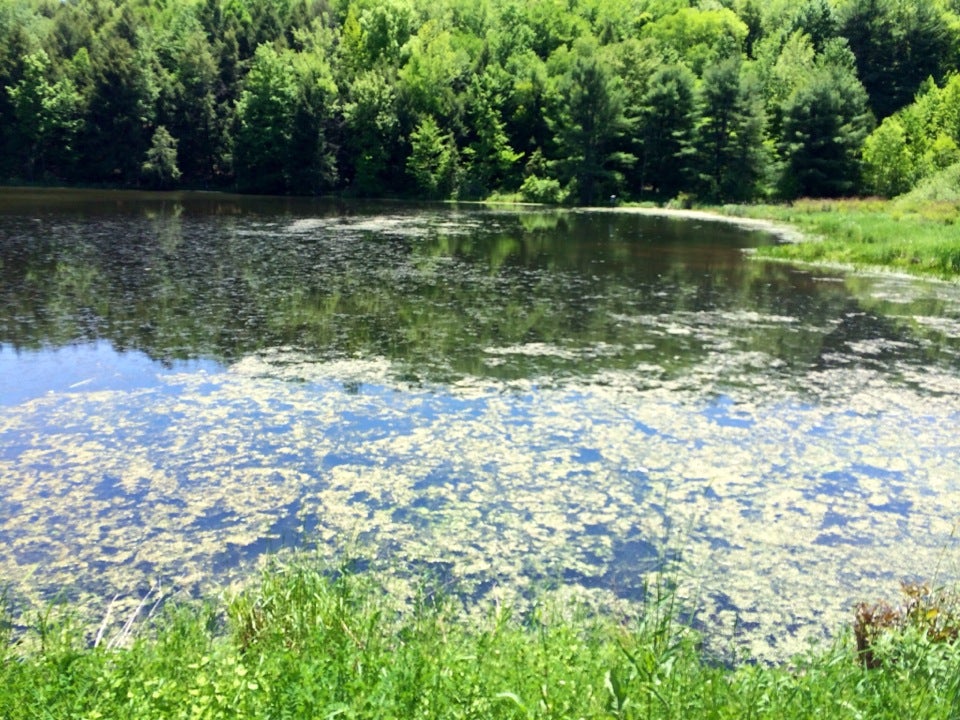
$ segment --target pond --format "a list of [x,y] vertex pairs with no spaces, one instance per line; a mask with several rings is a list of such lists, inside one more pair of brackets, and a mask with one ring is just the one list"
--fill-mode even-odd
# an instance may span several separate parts
[[3,190],[0,194],[0,543],[0,582],[22,603],[61,595],[101,616],[112,597],[135,604],[152,588],[195,596],[241,578],[270,553],[292,548],[351,553],[386,571],[399,597],[424,573],[480,606],[494,596],[520,604],[538,592],[564,593],[628,612],[652,582],[675,583],[715,647],[761,659],[782,659],[849,623],[856,601],[895,597],[900,580],[956,581],[960,488],[960,286],[885,275],[851,275],[752,260],[748,248],[774,241],[770,234],[726,224],[616,212],[345,203],[216,195]]

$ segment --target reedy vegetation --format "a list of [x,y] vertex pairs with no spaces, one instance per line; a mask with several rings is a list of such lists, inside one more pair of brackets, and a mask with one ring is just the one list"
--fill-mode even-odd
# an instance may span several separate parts
[[727,212],[771,219],[798,227],[811,241],[762,247],[755,252],[762,257],[813,263],[832,263],[858,267],[881,268],[912,274],[950,279],[960,277],[960,245],[956,223],[960,206],[955,185],[951,191],[955,199],[948,202],[914,198],[910,195],[891,201],[875,199],[803,200],[787,206],[762,205],[729,207]]
[[[633,200],[669,200],[682,193],[710,202],[905,191],[927,173],[959,160],[960,127],[949,111],[958,59],[960,20],[953,0],[704,0],[388,0],[0,0],[0,177],[30,181],[174,187],[234,187],[255,192],[481,198],[497,192],[536,201],[601,202],[613,195]],[[925,101],[920,111],[905,110],[919,90]],[[877,120],[887,120],[868,137]]]
[[870,663],[862,662],[848,637],[783,666],[727,665],[706,660],[696,633],[678,622],[668,594],[652,598],[636,617],[615,619],[544,600],[522,618],[495,606],[483,617],[470,619],[454,599],[421,591],[408,609],[399,610],[371,575],[324,571],[306,562],[271,566],[258,586],[218,605],[170,605],[154,627],[143,627],[128,648],[90,647],[75,624],[45,618],[32,629],[39,647],[28,653],[5,636],[0,653],[0,715],[6,718],[294,718],[317,717],[402,718],[816,718],[948,718],[960,711],[960,656],[952,643],[930,633],[931,621],[898,624],[894,633],[879,625],[871,628]]

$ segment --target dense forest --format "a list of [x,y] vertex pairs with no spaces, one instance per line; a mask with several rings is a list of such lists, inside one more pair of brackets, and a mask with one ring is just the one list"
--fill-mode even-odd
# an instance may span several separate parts
[[959,162],[960,158],[960,0],[413,0],[0,0],[0,177],[13,182],[236,189],[249,192],[438,198],[482,198],[497,194],[544,202],[598,203],[613,196],[633,200],[695,199],[708,202],[865,194],[897,195]]

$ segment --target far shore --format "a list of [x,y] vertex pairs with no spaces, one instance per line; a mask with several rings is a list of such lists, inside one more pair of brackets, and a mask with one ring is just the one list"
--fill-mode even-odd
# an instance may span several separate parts
[[[722,222],[748,230],[768,233],[779,241],[756,249],[756,256],[766,259],[868,272],[881,271],[960,283],[960,241],[955,229],[960,223],[960,200],[930,200],[906,198],[886,200],[880,198],[800,199],[786,204],[709,206],[695,209],[663,207],[625,203],[621,205],[580,207],[526,204],[505,197],[474,202],[483,205],[509,205],[575,212],[626,213],[698,222]],[[206,191],[157,191],[127,190],[140,196],[153,198],[214,197],[238,197],[228,190]],[[0,186],[1,191],[20,192],[79,192],[74,188],[45,188],[18,186]],[[333,201],[344,199],[328,196]],[[309,196],[283,196],[289,198]]]
[[762,231],[770,233],[782,241],[794,243],[809,239],[804,233],[794,226],[765,219],[730,215],[715,211],[691,209],[650,207],[624,205],[623,206],[578,208],[579,211],[627,213],[666,217],[687,220],[697,220],[709,222],[721,222],[738,226],[746,229]]

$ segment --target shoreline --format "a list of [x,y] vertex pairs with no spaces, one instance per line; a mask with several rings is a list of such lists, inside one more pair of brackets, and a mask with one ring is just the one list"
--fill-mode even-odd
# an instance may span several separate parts
[[767,219],[730,215],[715,211],[707,210],[628,206],[613,207],[592,207],[574,208],[574,212],[624,213],[687,220],[696,220],[710,222],[720,222],[735,225],[742,228],[770,233],[785,243],[797,243],[813,239],[795,226]]
[[[769,233],[779,241],[772,247],[809,244],[813,245],[830,241],[832,237],[804,230],[794,224],[780,220],[750,217],[725,213],[719,210],[684,209],[624,206],[620,207],[610,207],[582,208],[591,212],[621,212],[682,220],[727,223],[744,229]],[[751,250],[748,254],[766,262],[786,263],[805,267],[820,268],[858,275],[876,275],[955,285],[960,283],[960,275],[944,276],[935,272],[912,272],[901,266],[891,263],[872,262],[864,258],[861,262],[834,259],[829,256],[821,258],[808,258],[776,253],[759,255]],[[852,248],[857,243],[846,241]]]
[[[829,208],[829,221],[822,219],[823,209],[813,211],[799,207],[774,205],[766,206],[728,205],[696,209],[630,205],[577,207],[531,204],[508,201],[442,201],[454,204],[537,209],[574,213],[619,213],[674,219],[682,221],[722,223],[748,231],[768,233],[774,240],[770,251],[755,253],[765,261],[791,263],[799,266],[820,267],[852,273],[891,275],[960,284],[960,267],[939,249],[938,237],[925,238],[931,231],[915,220],[899,231],[918,230],[925,239],[918,243],[915,236],[911,245],[916,256],[909,268],[902,262],[889,262],[857,249],[864,241],[852,240],[835,231],[837,213],[843,213],[847,207]],[[62,193],[78,195],[105,192],[163,201],[215,200],[221,198],[227,201],[264,199],[298,201],[344,202],[346,198],[335,196],[279,196],[238,194],[226,189],[204,190],[158,190],[0,185],[0,201],[4,194]],[[902,238],[883,227],[877,235],[874,220],[900,225],[901,217],[889,218],[875,208],[857,211],[857,200],[835,201],[850,206],[846,233],[872,235],[868,242],[874,248],[884,246],[894,253],[902,253]],[[418,204],[414,201],[383,198],[357,201]],[[778,210],[795,216],[803,222],[795,222],[792,217],[777,218]],[[753,217],[754,207],[757,213],[767,217]]]

